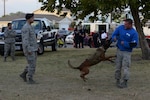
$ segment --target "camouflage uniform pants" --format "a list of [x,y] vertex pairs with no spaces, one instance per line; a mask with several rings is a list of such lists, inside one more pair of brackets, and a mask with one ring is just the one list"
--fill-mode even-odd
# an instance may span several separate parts
[[15,43],[5,43],[4,48],[4,57],[8,57],[9,51],[11,52],[11,57],[14,58],[15,56]]
[[34,73],[35,73],[36,64],[37,56],[37,52],[34,51],[34,53],[33,51],[31,55],[27,54],[26,57],[27,62],[28,64],[25,69],[25,71],[29,72],[28,73],[28,78],[32,78]]
[[124,51],[120,51],[118,48],[117,52],[116,65],[115,75],[115,79],[121,79],[121,71],[123,68],[123,78],[124,80],[128,80],[129,78],[129,68],[131,64],[131,52]]

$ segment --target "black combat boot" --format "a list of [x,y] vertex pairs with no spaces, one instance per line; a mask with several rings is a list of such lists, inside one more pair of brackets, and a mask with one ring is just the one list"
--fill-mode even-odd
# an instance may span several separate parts
[[15,61],[15,57],[12,57],[12,61]]
[[4,62],[6,62],[6,57],[4,57]]
[[32,79],[34,78],[28,78],[28,84],[36,84],[36,82]]
[[20,73],[20,77],[25,81],[23,82],[27,82],[27,80],[26,76],[28,72],[26,71],[24,71],[21,75]]
[[127,88],[127,81],[129,80],[124,80],[119,86],[119,88]]

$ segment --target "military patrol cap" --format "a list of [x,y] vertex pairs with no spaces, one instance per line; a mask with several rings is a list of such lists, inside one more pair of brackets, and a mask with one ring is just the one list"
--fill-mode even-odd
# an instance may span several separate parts
[[29,19],[33,17],[35,15],[32,13],[27,13],[25,16],[26,19]]

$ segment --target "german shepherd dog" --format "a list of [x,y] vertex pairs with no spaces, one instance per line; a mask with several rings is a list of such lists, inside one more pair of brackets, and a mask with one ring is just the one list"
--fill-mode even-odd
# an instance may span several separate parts
[[89,72],[89,67],[90,67],[97,64],[102,61],[106,61],[115,62],[113,61],[109,58],[117,57],[115,56],[110,56],[106,57],[105,54],[106,50],[109,48],[111,43],[112,43],[110,38],[109,40],[108,40],[106,40],[105,45],[101,46],[101,47],[96,49],[96,51],[93,55],[88,58],[82,63],[81,64],[79,67],[73,67],[70,62],[70,60],[68,60],[68,64],[71,68],[75,69],[79,69],[81,71],[81,75],[80,76],[83,80],[84,81],[88,80],[85,78],[85,74],[86,76]]

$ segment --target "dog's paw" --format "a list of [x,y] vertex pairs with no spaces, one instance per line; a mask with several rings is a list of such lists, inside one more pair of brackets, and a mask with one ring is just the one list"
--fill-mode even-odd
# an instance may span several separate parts
[[88,82],[86,81],[89,79],[85,78],[83,80],[84,82]]
[[111,63],[116,63],[113,61],[111,61]]
[[115,63],[113,60],[109,59],[108,61],[112,62],[110,63]]
[[85,83],[88,79],[87,78],[80,76],[83,80]]

